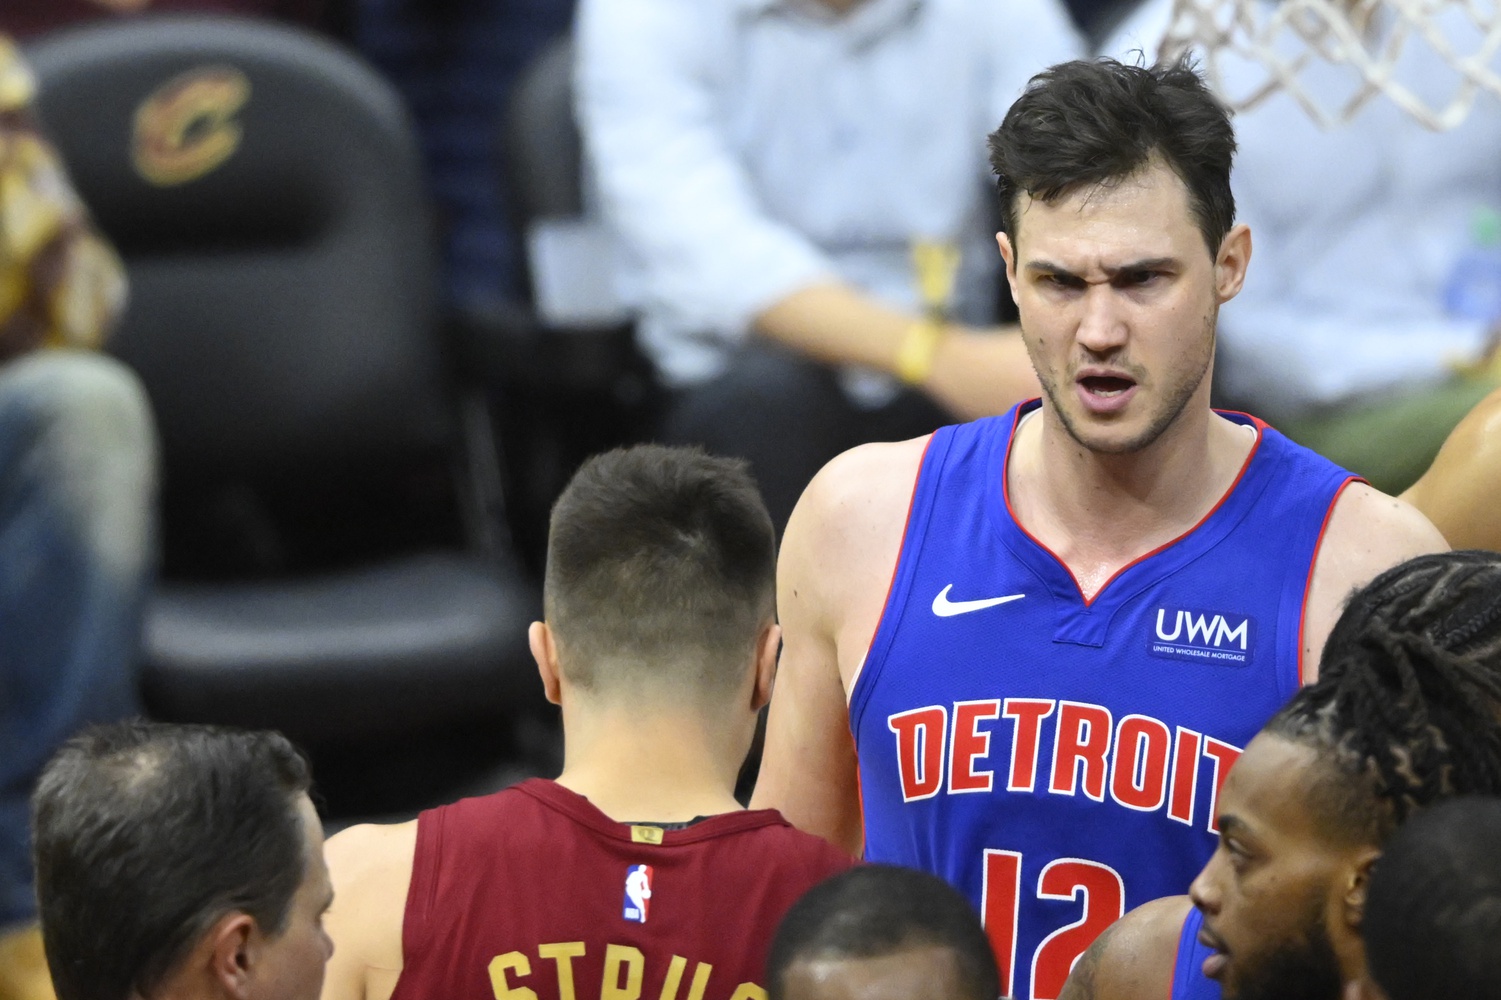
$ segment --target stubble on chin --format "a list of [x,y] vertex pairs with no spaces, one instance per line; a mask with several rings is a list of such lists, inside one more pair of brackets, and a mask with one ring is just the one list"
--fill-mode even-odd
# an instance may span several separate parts
[[[1203,361],[1194,372],[1172,386],[1145,428],[1135,436],[1122,440],[1113,440],[1104,435],[1093,436],[1080,426],[1065,405],[1064,390],[1074,384],[1070,380],[1065,387],[1056,370],[1040,365],[1029,340],[1025,340],[1045,396],[1065,431],[1082,448],[1101,455],[1124,455],[1144,450],[1155,442],[1176,422],[1210,372],[1215,353],[1213,334],[1216,319],[1212,312],[1205,320],[1204,333],[1209,339],[1209,346]],[[1138,399],[1154,392],[1154,381],[1146,377],[1146,373],[1128,362],[1115,361],[1130,370],[1138,385]]]
[[1296,933],[1265,950],[1263,954],[1250,959],[1250,965],[1222,985],[1221,1000],[1340,1000],[1344,988],[1338,960],[1325,924],[1322,894],[1316,894],[1303,906],[1303,915]]

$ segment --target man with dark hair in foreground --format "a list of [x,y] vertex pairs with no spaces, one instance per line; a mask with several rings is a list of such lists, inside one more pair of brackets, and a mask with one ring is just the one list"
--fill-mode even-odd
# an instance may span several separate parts
[[1367,973],[1359,981],[1362,1000],[1498,1000],[1501,996],[1501,848],[1501,799],[1476,796],[1443,803],[1411,820],[1391,838],[1371,878],[1361,931],[1367,956]]
[[32,801],[36,881],[45,951],[59,1000],[315,1000],[332,946],[321,925],[332,894],[322,854],[322,828],[309,797],[309,768],[301,753],[279,734],[133,722],[94,728],[68,742],[46,766]]
[[1260,727],[1315,671],[1324,641],[1348,593],[1400,560],[1447,547],[1425,518],[1247,415],[1215,412],[1209,404],[1219,308],[1240,292],[1251,259],[1251,231],[1236,221],[1229,179],[1236,140],[1224,109],[1186,64],[1147,68],[1100,60],[1064,63],[1036,76],[989,140],[1001,201],[999,248],[1043,395],[1003,416],[943,429],[926,438],[854,449],[829,464],[808,487],[789,523],[780,555],[778,609],[786,639],[754,804],[780,808],[796,825],[879,861],[920,867],[948,878],[980,910],[1001,966],[1001,991],[1025,1000],[1055,1000],[1080,952],[1127,909],[1184,889],[1215,848],[1214,803],[1221,779]]
[[[1385,573],[1354,596],[1327,641],[1318,682],[1301,690],[1258,734],[1229,774],[1219,798],[1219,847],[1185,896],[1167,897],[1142,906],[1108,929],[1074,967],[1062,1000],[1337,1000],[1373,958],[1378,969],[1391,968],[1414,944],[1405,923],[1406,945],[1362,933],[1377,897],[1370,883],[1390,837],[1412,816],[1455,795],[1501,795],[1501,555],[1471,550],[1420,557]],[[1460,990],[1425,995],[1472,998],[1479,995]],[[1498,941],[1492,937],[1485,948],[1494,956]]]
[[852,863],[847,854],[792,827],[772,810],[744,812],[732,793],[772,683],[780,632],[773,617],[774,537],[769,516],[743,461],[709,457],[696,450],[643,446],[600,455],[584,463],[553,507],[544,589],[545,621],[532,624],[530,638],[546,695],[562,709],[566,762],[557,781],[531,780],[498,793],[425,812],[412,824],[354,827],[330,841],[329,858],[340,900],[329,920],[338,949],[324,990],[326,1000],[372,1000],[492,996],[521,1000],[585,997],[763,1000],[763,956],[777,922],[804,890]]
[[838,875],[812,889],[789,911],[778,930],[767,963],[767,982],[770,1000],[982,1000],[996,1000],[999,988],[996,966],[983,926],[963,895],[938,877],[912,869],[883,865],[866,865]]

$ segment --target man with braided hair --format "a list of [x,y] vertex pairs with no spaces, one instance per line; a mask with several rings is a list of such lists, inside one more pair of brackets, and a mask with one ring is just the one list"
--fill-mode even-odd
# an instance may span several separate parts
[[1101,935],[1075,966],[1060,1000],[1338,1000],[1344,984],[1357,980],[1366,969],[1361,927],[1368,880],[1388,838],[1408,817],[1438,801],[1463,794],[1501,794],[1501,554],[1461,551],[1419,557],[1385,572],[1351,599],[1325,645],[1318,682],[1301,690],[1253,739],[1226,779],[1218,801],[1219,846],[1186,895],[1160,899],[1135,909]]

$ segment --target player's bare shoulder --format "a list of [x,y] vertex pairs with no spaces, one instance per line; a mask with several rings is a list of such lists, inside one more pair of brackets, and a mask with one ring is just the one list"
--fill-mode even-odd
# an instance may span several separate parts
[[[809,484],[789,521],[779,557],[779,610],[784,618],[798,619],[797,605],[811,605],[809,609],[837,639],[847,630],[868,640],[877,622],[898,555],[916,480],[929,437],[898,442],[869,444],[849,450],[828,463]],[[846,669],[847,654],[855,652],[840,640],[841,673]]]
[[1333,506],[1316,558],[1304,617],[1304,679],[1314,680],[1319,654],[1350,593],[1391,567],[1419,555],[1448,550],[1448,544],[1427,518],[1412,505],[1383,493],[1366,484],[1355,481],[1345,488]]
[[402,929],[407,893],[411,878],[417,839],[417,821],[390,825],[362,825],[350,827],[327,840],[324,851],[336,897],[326,917],[326,928],[336,947],[325,978],[322,1000],[388,1000],[403,965]]
[[1131,911],[1104,931],[1074,965],[1059,1000],[1162,1000],[1170,995],[1182,927],[1192,905],[1188,896],[1172,896],[1151,901]]

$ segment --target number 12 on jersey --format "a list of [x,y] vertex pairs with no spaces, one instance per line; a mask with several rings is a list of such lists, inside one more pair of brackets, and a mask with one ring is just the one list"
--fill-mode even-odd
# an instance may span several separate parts
[[[1075,961],[1106,928],[1124,914],[1125,889],[1121,876],[1112,868],[1101,863],[1075,858],[1064,858],[1048,862],[1039,876],[1036,894],[1039,899],[1082,902],[1082,913],[1079,920],[1053,931],[1040,943],[1031,960],[1029,997],[1033,1000],[1057,1000]],[[1015,996],[1018,928],[1020,914],[1022,853],[985,848],[981,910],[984,924],[998,963],[1002,996]]]

